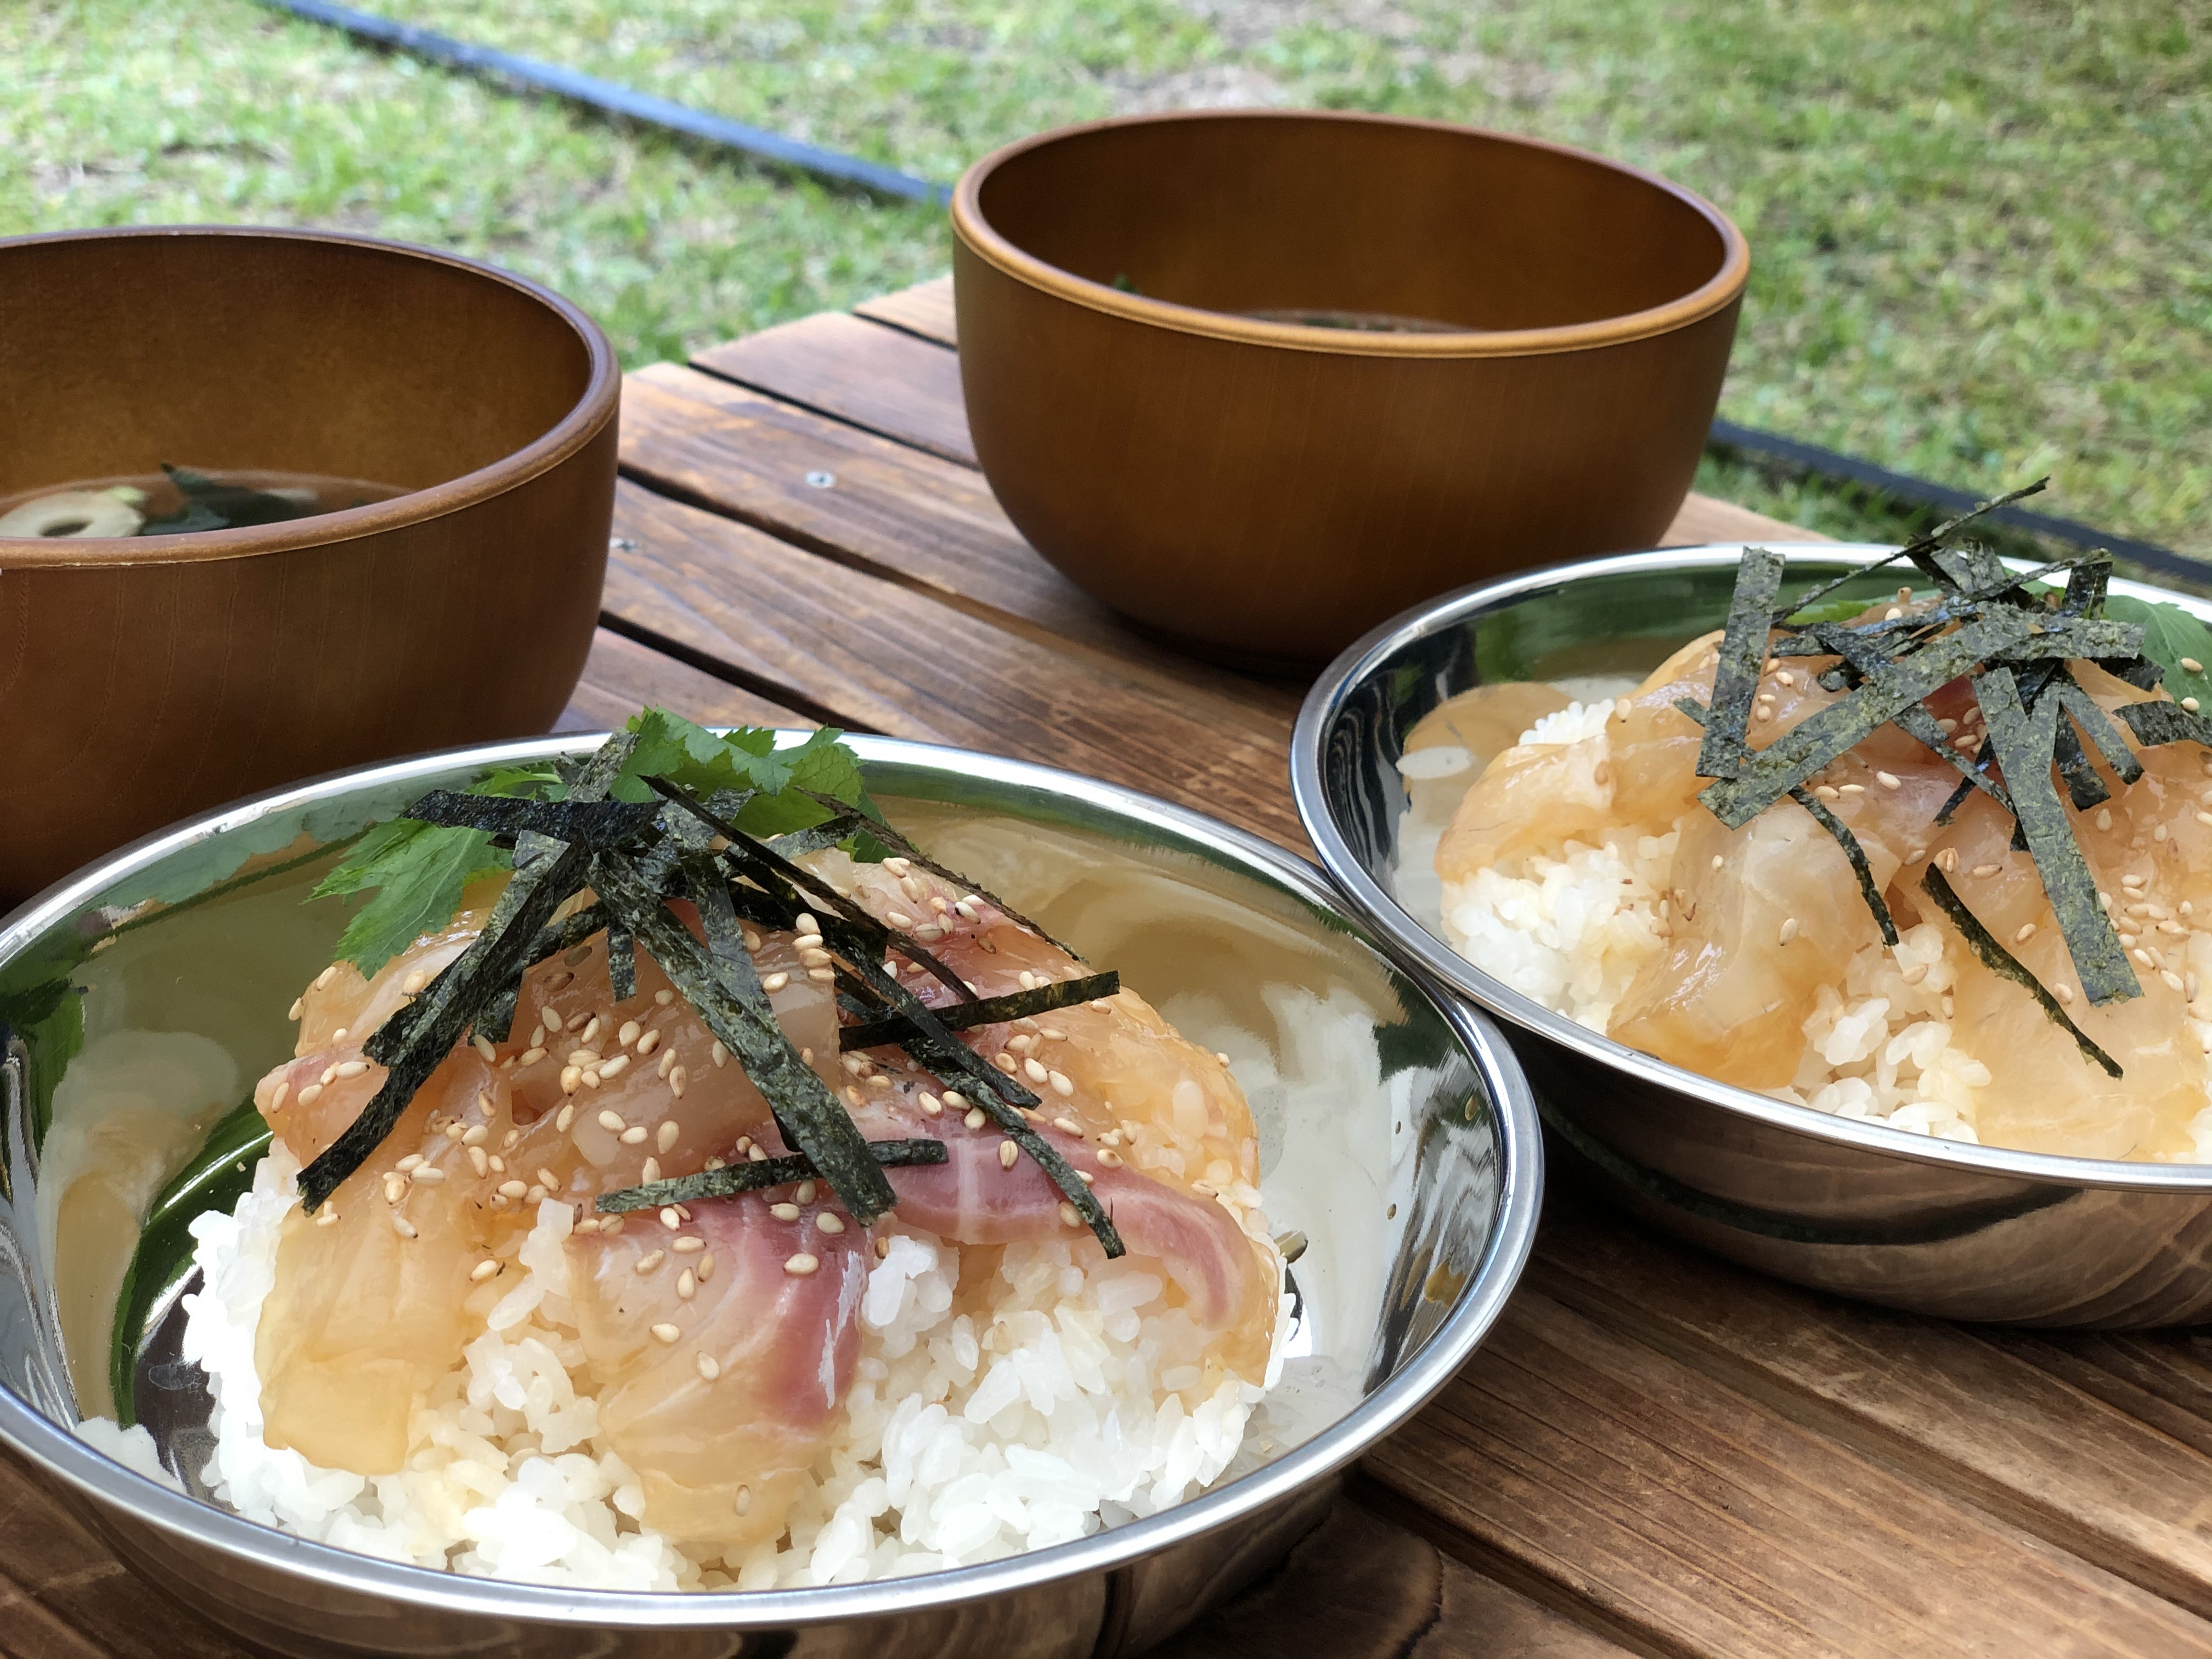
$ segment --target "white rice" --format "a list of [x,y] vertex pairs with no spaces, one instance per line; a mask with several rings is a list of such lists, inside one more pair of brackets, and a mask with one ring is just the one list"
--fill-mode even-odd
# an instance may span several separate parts
[[[457,1369],[416,1406],[405,1468],[374,1479],[319,1468],[264,1444],[253,1349],[284,1216],[295,1206],[296,1162],[279,1147],[264,1159],[233,1214],[206,1213],[191,1224],[204,1288],[188,1298],[183,1356],[202,1365],[213,1395],[216,1451],[202,1478],[216,1498],[248,1517],[348,1550],[459,1572],[568,1586],[650,1590],[820,1585],[966,1565],[1070,1540],[1180,1502],[1218,1478],[1237,1454],[1261,1389],[1232,1378],[1201,1393],[1203,1338],[1183,1312],[1160,1305],[1163,1281],[1127,1261],[1079,1265],[1073,1245],[1058,1241],[1006,1247],[995,1277],[962,1286],[958,1250],[915,1229],[894,1232],[863,1293],[861,1352],[842,1433],[816,1463],[783,1539],[728,1560],[672,1543],[641,1524],[642,1495],[634,1473],[600,1443],[568,1301],[564,1241],[574,1218],[567,1206],[547,1202],[515,1255],[521,1272],[487,1282],[469,1304],[486,1323]],[[1267,1383],[1275,1382],[1291,1320],[1285,1297]],[[87,1425],[86,1437],[114,1456],[112,1429]]]
[[[1662,949],[1658,901],[1669,886],[1680,820],[1667,836],[1637,837],[1632,847],[1566,842],[1556,858],[1537,853],[1443,886],[1442,919],[1449,942],[1468,959],[1532,1000],[1601,1033],[1638,971]],[[1872,943],[1852,957],[1832,985],[1821,987],[1803,1028],[1808,1042],[1792,1085],[1770,1093],[1834,1115],[1972,1143],[1980,1091],[1991,1082],[1988,1069],[1958,1046],[1942,1002],[1957,972],[1945,931],[1929,922],[1905,932],[1894,952]],[[1594,768],[1609,757],[1607,723],[1613,705],[1605,700],[1548,714],[1522,736],[1522,744],[1582,744],[1579,757]],[[2212,1153],[2212,1109],[2198,1130],[2199,1147]]]

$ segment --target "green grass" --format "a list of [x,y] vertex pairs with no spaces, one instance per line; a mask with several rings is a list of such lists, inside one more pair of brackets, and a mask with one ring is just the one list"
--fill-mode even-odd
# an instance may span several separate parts
[[[1476,7],[1463,0],[383,0],[387,14],[598,73],[942,179],[997,143],[1043,126],[1226,88],[1282,100],[1446,117],[1559,137],[1658,168],[1719,201],[1751,237],[1755,268],[1723,411],[1733,418],[1982,491],[2051,471],[2048,511],[2212,556],[2212,15],[2202,0],[1534,0]],[[0,8],[0,234],[93,224],[204,220],[330,224],[463,248],[548,281],[592,309],[633,364],[939,272],[947,258],[939,216],[757,174],[719,156],[374,52],[238,0],[16,0]],[[1713,461],[1704,486],[1842,535],[1889,535],[1900,520],[1881,504]]]

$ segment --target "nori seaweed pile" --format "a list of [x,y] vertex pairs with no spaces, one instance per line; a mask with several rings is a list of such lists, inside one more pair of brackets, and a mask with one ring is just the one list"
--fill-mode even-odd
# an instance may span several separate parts
[[[368,1040],[364,1053],[389,1073],[362,1113],[300,1176],[305,1207],[318,1208],[388,1137],[417,1089],[463,1040],[509,1041],[523,977],[531,968],[605,930],[616,998],[635,994],[635,950],[643,947],[766,1098],[793,1156],[747,1163],[601,1195],[597,1207],[611,1212],[685,1202],[819,1177],[864,1225],[895,1204],[884,1167],[945,1162],[944,1143],[929,1139],[871,1143],[781,1031],[743,940],[743,925],[790,932],[802,912],[817,917],[849,1018],[840,1048],[897,1045],[988,1117],[1045,1171],[1111,1257],[1124,1253],[1118,1233],[1090,1188],[1026,1116],[1040,1097],[984,1060],[953,1034],[960,1029],[1019,1018],[1114,994],[1120,981],[1109,971],[985,1000],[907,933],[886,927],[791,860],[865,834],[922,867],[948,877],[886,825],[828,799],[829,822],[770,839],[748,834],[733,824],[748,796],[731,790],[704,801],[662,776],[644,779],[656,799],[636,803],[607,798],[639,741],[635,732],[617,732],[583,763],[562,767],[562,800],[434,791],[405,809],[408,820],[479,831],[513,854],[514,874],[476,940]],[[933,1010],[885,967],[886,955],[905,957],[945,984],[958,1000]],[[595,902],[557,923],[556,912],[587,887]],[[696,910],[703,942],[669,906],[680,900]],[[972,884],[1010,918],[1048,937]]]
[[[2014,847],[2031,854],[2088,1000],[2101,1007],[2142,993],[2105,908],[2065,809],[2093,809],[2112,795],[2088,754],[2092,748],[2124,787],[2143,775],[2124,735],[2079,684],[2071,665],[2084,660],[2147,692],[2159,687],[2167,670],[2143,654],[2145,628],[2105,616],[2112,559],[2100,550],[2015,574],[1989,550],[1954,538],[1977,516],[2044,488],[2041,481],[1944,524],[1887,557],[1779,604],[1784,560],[1767,548],[1746,547],[1723,635],[1711,705],[1680,699],[1676,706],[1704,727],[1697,775],[1714,780],[1698,798],[1730,830],[1787,798],[1803,806],[1844,851],[1887,945],[1897,944],[1895,925],[1855,836],[1806,786],[1817,773],[1886,725],[1894,725],[1957,770],[1960,781],[1934,821],[1946,825],[1971,792],[1980,791],[2014,817]],[[1758,750],[1748,740],[1755,691],[1769,658],[1836,659],[1818,678],[1824,689],[1848,693]],[[1977,921],[1931,862],[1922,886],[1987,967],[2023,986],[2093,1061],[2117,1078],[2122,1067],[2088,1037],[2022,963]],[[1821,603],[1848,581],[1903,562],[1934,584],[1934,604],[1871,607],[1855,621],[1820,619]],[[2172,702],[2152,698],[2116,710],[2139,744],[2212,743],[2212,722]],[[1987,742],[1974,754],[1953,745],[1923,700],[1961,677],[1969,680],[1987,729]]]

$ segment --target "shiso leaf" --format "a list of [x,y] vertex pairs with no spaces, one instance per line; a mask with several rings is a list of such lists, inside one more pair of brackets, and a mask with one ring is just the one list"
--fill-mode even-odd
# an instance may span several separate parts
[[507,867],[509,861],[486,834],[473,829],[438,827],[404,817],[373,827],[355,846],[347,858],[313,888],[312,897],[346,896],[374,887],[376,896],[350,919],[337,945],[337,958],[352,963],[365,977],[371,976],[422,936],[449,923],[459,909],[467,884]]
[[[939,1022],[949,1030],[959,1030],[1030,1017],[1113,995],[1120,989],[1118,972],[1109,971],[1078,979],[1051,982],[1034,988],[934,1009]],[[839,1045],[841,1052],[903,1043],[916,1035],[915,1028],[904,1019],[895,1017],[841,1027]]]
[[[2140,656],[2158,665],[2162,672],[2160,682],[2177,701],[2190,696],[2212,703],[2212,629],[2188,611],[2170,602],[2148,602],[2122,594],[2106,599],[2103,612],[2105,617],[2140,626],[2143,631]],[[2200,665],[2193,672],[2183,666],[2185,659]]]
[[1901,711],[1993,655],[2027,638],[2033,621],[2024,612],[2007,609],[1979,617],[1906,657],[1884,663],[1853,694],[1786,731],[1764,749],[1746,752],[1739,775],[1717,781],[1700,793],[1699,799],[1729,829],[1739,828],[1827,763],[1855,747]]
[[1721,779],[1736,778],[1745,761],[1753,698],[1767,655],[1775,603],[1785,565],[1783,556],[1764,547],[1745,546],[1718,652],[1715,676],[1696,765],[1698,776]]
[[2097,902],[2095,884],[2051,777],[2059,697],[2043,696],[2032,709],[2023,708],[2014,670],[1997,666],[1974,676],[1974,688],[1996,758],[2007,778],[2019,829],[2033,860],[2086,995],[2097,1006],[2140,995],[2142,990],[2107,915]]
[[2120,1065],[2074,1023],[2065,1009],[1973,915],[1936,866],[1929,866],[1923,876],[1923,887],[1982,962],[1991,971],[2022,987],[2038,1003],[2049,1018],[2069,1032],[2084,1055],[2116,1079],[2124,1074]]
[[[735,1164],[599,1195],[593,1207],[599,1213],[625,1212],[736,1195],[823,1177],[810,1158],[799,1154]],[[868,1142],[868,1151],[879,1166],[894,1168],[944,1164],[949,1157],[944,1142],[926,1138]]]

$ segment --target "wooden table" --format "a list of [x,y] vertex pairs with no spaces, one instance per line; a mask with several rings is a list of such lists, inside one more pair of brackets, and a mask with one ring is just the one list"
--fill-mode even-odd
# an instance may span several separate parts
[[[1459,1655],[1741,1659],[1818,1655],[2152,1656],[2212,1653],[2212,1350],[2202,1336],[2061,1336],[1970,1329],[1844,1304],[1747,1274],[1629,1224],[1554,1182],[1532,1267],[1488,1342],[1425,1413],[1366,1461],[1336,1515],[1279,1571],[1162,1650],[1176,1659],[1436,1659]],[[1201,665],[1141,641],[1053,574],[1006,523],[975,465],[959,395],[949,284],[939,282],[769,331],[631,375],[624,404],[623,471],[601,633],[564,726],[602,727],[653,700],[705,721],[835,725],[994,750],[1091,772],[1190,803],[1304,852],[1285,784],[1286,741],[1301,689]],[[0,1467],[0,1651],[21,1656],[236,1655],[234,1644],[169,1609],[16,1471]],[[1669,536],[1683,542],[1807,534],[1693,495]]]

